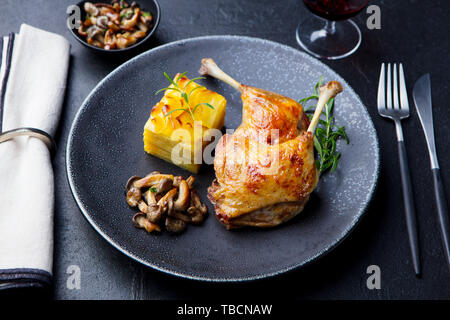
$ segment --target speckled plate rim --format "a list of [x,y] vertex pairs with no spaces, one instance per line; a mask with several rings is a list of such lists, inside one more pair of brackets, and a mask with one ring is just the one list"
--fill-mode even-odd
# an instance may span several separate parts
[[[84,216],[95,230],[108,242],[119,251],[136,261],[146,266],[165,273],[187,279],[214,282],[239,282],[256,280],[273,277],[291,271],[296,270],[309,264],[326,255],[339,245],[353,231],[372,202],[374,194],[378,186],[380,162],[379,143],[377,132],[365,105],[364,105],[359,96],[347,82],[337,73],[325,64],[303,52],[289,46],[272,41],[264,39],[252,37],[235,35],[212,35],[190,38],[176,41],[165,44],[142,53],[119,66],[99,82],[85,99],[76,114],[71,126],[66,147],[66,173],[71,192],[79,208]],[[348,226],[336,239],[333,243],[309,258],[301,262],[279,270],[274,272],[259,274],[247,277],[225,278],[213,278],[178,272],[147,261],[135,254],[125,249],[118,243],[104,232],[94,221],[78,196],[76,190],[74,182],[72,178],[73,174],[70,155],[75,127],[87,103],[98,89],[106,82],[117,73],[131,65],[137,60],[145,56],[174,47],[202,40],[229,40],[250,41],[277,46],[285,50],[298,54],[311,63],[325,68],[338,76],[336,80],[342,83],[347,87],[351,89],[357,101],[364,107],[363,110],[370,121],[370,127],[373,132],[375,140],[375,170],[374,179],[365,204],[359,211],[355,217]]]

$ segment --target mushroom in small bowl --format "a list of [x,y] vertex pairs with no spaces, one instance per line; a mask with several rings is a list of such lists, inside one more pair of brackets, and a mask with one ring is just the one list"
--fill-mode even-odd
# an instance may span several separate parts
[[108,52],[119,52],[129,50],[138,46],[150,38],[156,29],[159,23],[160,9],[156,0],[141,0],[138,2],[134,1],[130,3],[124,0],[112,0],[110,4],[85,1],[76,4],[80,9],[81,15],[75,26],[68,25],[71,32],[78,41],[87,47],[97,51]]

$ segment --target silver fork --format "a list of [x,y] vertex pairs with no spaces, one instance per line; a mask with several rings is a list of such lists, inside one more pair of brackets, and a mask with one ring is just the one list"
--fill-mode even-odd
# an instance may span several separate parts
[[[419,257],[419,248],[416,216],[410,175],[403,135],[401,120],[409,117],[410,113],[404,75],[402,64],[399,64],[399,70],[397,70],[397,64],[393,64],[393,71],[391,76],[391,64],[387,64],[387,71],[386,73],[384,62],[381,67],[378,91],[378,111],[381,116],[393,120],[395,124],[397,136],[403,195],[404,206],[409,240],[414,269],[417,276],[420,275],[421,268]],[[387,80],[385,74],[387,73]]]

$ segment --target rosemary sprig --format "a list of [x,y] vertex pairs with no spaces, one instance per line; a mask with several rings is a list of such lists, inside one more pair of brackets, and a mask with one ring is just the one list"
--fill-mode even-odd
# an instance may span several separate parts
[[[327,102],[325,106],[325,112],[322,113],[323,118],[319,119],[314,138],[314,145],[316,150],[319,155],[319,159],[315,162],[321,174],[327,171],[334,172],[337,167],[341,153],[336,150],[337,140],[342,138],[344,138],[348,145],[349,141],[344,125],[340,127],[335,125],[335,119],[333,115],[334,101],[334,97]],[[308,97],[299,100],[299,103],[303,105],[311,100],[317,100],[319,97],[319,88],[322,84],[322,76],[314,87],[314,94]],[[304,109],[311,121],[313,114],[312,113],[314,112],[316,105],[311,106]]]
[[188,113],[191,117],[194,122],[195,120],[195,112],[199,106],[204,105],[214,110],[214,108],[211,104],[204,102],[196,104],[194,107],[191,107],[190,102],[190,97],[194,91],[201,88],[206,88],[203,86],[198,86],[189,91],[189,93],[186,92],[186,88],[190,85],[189,84],[197,80],[205,79],[205,77],[197,77],[192,79],[185,84],[182,89],[178,84],[178,80],[185,76],[187,72],[182,73],[178,77],[173,79],[164,71],[164,76],[169,80],[172,85],[172,87],[163,88],[157,91],[155,95],[159,93],[164,91],[173,90],[179,92],[181,96],[184,100],[186,102],[187,108],[178,108],[171,111],[165,114],[165,118],[174,112],[179,111],[183,111]]

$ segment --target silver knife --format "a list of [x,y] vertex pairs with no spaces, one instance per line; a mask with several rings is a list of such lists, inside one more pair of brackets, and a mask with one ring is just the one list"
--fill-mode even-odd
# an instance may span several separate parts
[[426,137],[431,164],[431,169],[433,174],[434,186],[434,191],[436,199],[439,222],[447,260],[450,267],[450,222],[447,204],[443,185],[440,173],[435,144],[433,122],[431,95],[430,75],[425,73],[415,84],[413,90],[413,97],[417,112]]

